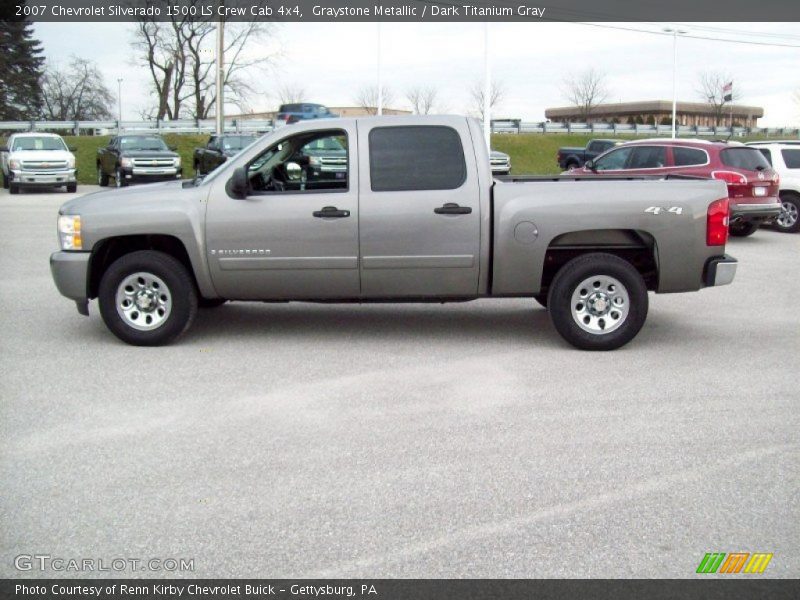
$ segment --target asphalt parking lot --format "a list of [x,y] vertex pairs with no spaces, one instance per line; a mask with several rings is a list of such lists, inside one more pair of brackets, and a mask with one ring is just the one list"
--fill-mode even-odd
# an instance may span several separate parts
[[544,310],[530,300],[485,300],[455,305],[277,305],[234,303],[200,313],[192,329],[173,346],[149,349],[126,346],[106,331],[93,302],[87,319],[55,291],[47,258],[56,248],[56,210],[71,194],[10,194],[1,191],[0,316],[0,576],[86,576],[92,573],[17,571],[14,556],[36,553],[65,558],[194,558],[194,577],[692,577],[705,552],[774,552],[764,577],[800,576],[800,432],[798,370],[800,319],[799,237],[766,230],[729,243],[728,252],[741,260],[735,283],[691,294],[653,296],[646,327],[629,346],[607,354],[572,350],[554,331]]

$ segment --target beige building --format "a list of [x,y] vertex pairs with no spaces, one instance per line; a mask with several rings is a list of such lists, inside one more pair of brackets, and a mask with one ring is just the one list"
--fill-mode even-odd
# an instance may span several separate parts
[[[328,107],[331,112],[337,114],[342,117],[357,117],[377,114],[377,107],[368,107],[344,106],[342,107]],[[271,120],[275,118],[277,111],[267,111],[265,112],[258,112],[235,115],[226,115],[226,119],[241,120]],[[410,115],[413,111],[383,107],[383,115]]]
[[[545,117],[555,122],[606,122],[656,124],[664,124],[671,123],[672,113],[672,102],[667,100],[599,104],[592,109],[588,119],[583,118],[576,106],[549,108],[545,110]],[[713,126],[717,125],[713,107],[709,103],[691,102],[677,102],[676,119],[679,125],[694,126]],[[739,105],[725,105],[722,110],[722,116],[718,125],[723,126],[730,125],[731,117],[736,125],[746,127],[757,127],[757,119],[763,117],[764,112],[762,107]]]

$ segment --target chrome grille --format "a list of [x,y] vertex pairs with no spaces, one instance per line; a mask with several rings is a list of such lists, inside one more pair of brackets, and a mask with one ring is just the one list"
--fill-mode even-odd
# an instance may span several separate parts
[[174,162],[172,158],[133,158],[132,163],[133,167],[151,168],[166,167],[174,167]]
[[47,171],[63,169],[67,169],[67,161],[38,161],[22,161],[22,169],[30,171]]
[[320,164],[324,170],[333,171],[343,171],[347,169],[347,157],[322,157],[320,160]]

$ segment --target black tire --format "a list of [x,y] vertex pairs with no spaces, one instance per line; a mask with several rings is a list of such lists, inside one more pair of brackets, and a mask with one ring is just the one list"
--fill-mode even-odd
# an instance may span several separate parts
[[2,182],[4,190],[9,188],[9,181],[5,174],[3,174],[2,177]]
[[109,185],[109,177],[107,173],[105,173],[101,166],[97,164],[98,186],[105,187]]
[[734,237],[746,237],[755,233],[759,227],[759,223],[751,221],[738,221],[730,224],[729,231],[730,235]]
[[542,307],[547,308],[548,299],[548,295],[549,294],[543,293],[532,296],[534,297],[534,298]]
[[[189,328],[197,313],[198,300],[195,285],[191,275],[183,264],[170,255],[158,251],[144,250],[125,255],[115,261],[102,276],[98,296],[100,312],[105,324],[113,334],[126,343],[139,346],[155,346],[168,344]],[[118,289],[126,278],[139,272],[151,274],[162,280],[171,299],[170,311],[161,325],[154,329],[143,331],[135,328],[122,318],[116,306],[116,298]]]
[[574,169],[579,168],[579,166],[577,162],[571,161],[566,164],[566,170],[568,171]]
[[225,299],[215,298],[217,299],[211,298],[212,299],[200,297],[198,299],[198,307],[203,309],[216,308],[224,304],[228,301]]
[[775,222],[774,226],[779,231],[787,233],[795,233],[800,231],[800,195],[790,192],[784,192],[780,194],[780,200],[782,204],[782,214]]
[[[640,273],[628,262],[616,256],[605,253],[592,253],[577,257],[566,264],[558,271],[550,287],[548,298],[548,309],[555,328],[567,342],[578,348],[588,350],[613,350],[626,344],[636,336],[645,322],[648,310],[648,297],[646,285]],[[620,314],[611,303],[607,304],[608,316],[595,317],[602,325],[606,319],[611,323],[607,332],[599,331],[593,333],[584,329],[573,315],[573,294],[579,295],[585,281],[596,277],[600,280],[612,278],[624,287],[622,291],[627,294],[627,312],[619,324],[614,325],[611,320],[614,312]],[[594,295],[595,291],[590,283],[586,295]],[[613,286],[616,294],[620,295],[620,290]],[[597,288],[602,293],[604,289]]]
[[202,174],[201,169],[200,171],[199,163],[197,162],[195,162],[193,166],[194,170],[196,176],[201,176]]
[[77,189],[77,183],[69,183],[66,185],[66,189],[67,193],[76,193]]
[[118,166],[115,172],[115,179],[116,187],[120,188],[121,187],[126,187],[128,184],[121,170]]
[[19,185],[12,182],[10,182],[9,185],[9,193],[12,194],[18,194],[20,190],[20,189]]

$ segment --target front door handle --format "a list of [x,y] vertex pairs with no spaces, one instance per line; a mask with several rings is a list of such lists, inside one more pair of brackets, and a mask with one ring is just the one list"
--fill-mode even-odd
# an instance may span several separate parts
[[471,207],[463,207],[455,203],[446,203],[441,207],[435,208],[433,213],[440,214],[454,215],[461,214],[469,214],[473,211]]
[[350,216],[350,211],[346,210],[340,210],[333,206],[327,206],[322,209],[312,213],[314,217],[321,218],[342,218]]

